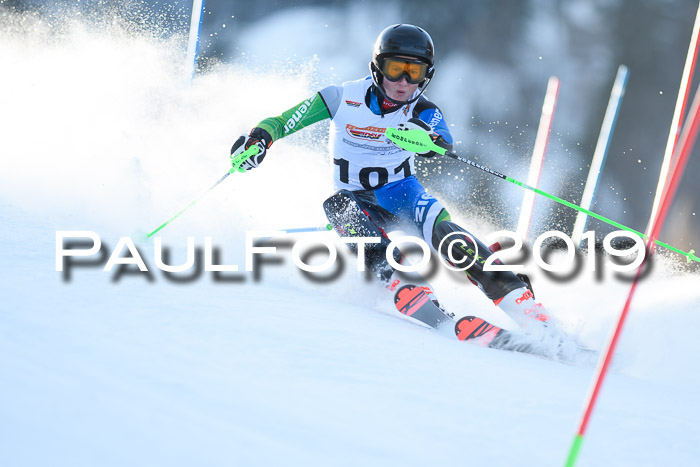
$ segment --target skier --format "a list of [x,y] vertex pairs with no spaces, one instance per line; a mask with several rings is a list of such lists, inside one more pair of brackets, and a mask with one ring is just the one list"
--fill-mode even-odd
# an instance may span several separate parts
[[[234,143],[230,153],[236,156],[255,144],[259,149],[258,154],[246,160],[241,167],[248,171],[260,166],[273,142],[321,120],[330,119],[330,149],[334,165],[334,181],[338,191],[324,202],[324,208],[330,223],[341,236],[381,236],[381,243],[367,246],[365,253],[366,266],[388,286],[394,272],[385,256],[389,241],[386,232],[399,229],[420,236],[449,262],[449,253],[457,264],[475,263],[467,270],[468,277],[488,297],[529,333],[546,325],[548,319],[529,286],[522,278],[511,272],[483,271],[483,264],[492,251],[466,230],[452,222],[449,214],[440,201],[428,193],[414,175],[414,154],[400,148],[385,137],[385,128],[418,129],[429,133],[434,143],[450,151],[453,141],[442,112],[424,94],[434,74],[434,46],[430,35],[419,27],[407,23],[386,27],[379,35],[374,46],[369,77],[325,88],[278,116],[264,119]],[[474,337],[471,331],[480,327],[484,320],[474,318],[459,339]],[[479,338],[487,346],[496,334],[492,333]],[[417,154],[427,158],[435,156],[434,151]],[[461,241],[442,241],[448,237],[458,237]]]

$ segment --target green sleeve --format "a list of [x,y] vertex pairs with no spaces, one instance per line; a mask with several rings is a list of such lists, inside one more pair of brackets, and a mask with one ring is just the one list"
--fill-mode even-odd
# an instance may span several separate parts
[[256,126],[266,130],[271,136],[274,141],[289,135],[314,123],[330,118],[330,114],[320,94],[321,93],[317,93],[299,104],[284,112],[280,116],[267,118],[260,122]]

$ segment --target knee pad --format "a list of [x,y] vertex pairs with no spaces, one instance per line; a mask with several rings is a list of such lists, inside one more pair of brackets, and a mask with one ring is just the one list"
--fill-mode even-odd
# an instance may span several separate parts
[[[493,254],[486,245],[457,225],[449,221],[443,220],[434,227],[432,239],[433,247],[452,265],[449,254],[454,258],[456,265],[467,265],[473,262],[472,266],[465,271],[490,300],[499,300],[515,289],[528,286],[511,271],[487,271],[483,269],[486,259]],[[503,264],[497,260],[494,264]]]

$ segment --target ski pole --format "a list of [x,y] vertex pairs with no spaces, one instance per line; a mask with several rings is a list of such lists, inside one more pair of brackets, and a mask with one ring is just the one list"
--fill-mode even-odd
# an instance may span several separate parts
[[227,173],[220,178],[209,188],[176,213],[169,219],[147,235],[147,238],[149,238],[169,224],[177,218],[212,190],[230,175],[234,172],[245,172],[245,170],[240,167],[243,162],[249,158],[255,155],[259,152],[259,148],[254,145],[247,150],[235,157],[231,154],[231,162],[232,166]]
[[[533,191],[554,201],[588,215],[618,228],[635,234],[644,239],[650,239],[647,235],[624,225],[553,195],[519,181],[447,150],[436,145],[428,133],[421,129],[405,130],[399,130],[392,128],[387,128],[385,133],[388,138],[400,147],[411,152],[417,152],[433,151],[467,164],[526,189]],[[694,254],[695,250],[685,252],[668,244],[654,239],[653,242],[663,247],[687,257],[688,264],[692,261],[700,262],[700,258]]]

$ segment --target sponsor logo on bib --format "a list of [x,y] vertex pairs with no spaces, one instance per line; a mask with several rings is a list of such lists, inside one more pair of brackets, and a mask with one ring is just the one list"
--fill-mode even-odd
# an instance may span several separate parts
[[347,134],[352,137],[358,139],[373,141],[377,141],[382,139],[386,130],[386,128],[375,127],[371,126],[365,127],[357,127],[353,125],[347,124],[346,129]]

